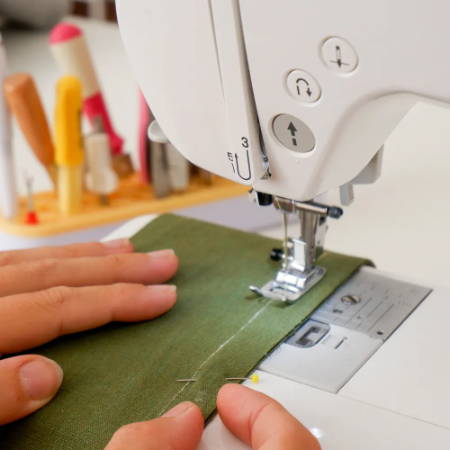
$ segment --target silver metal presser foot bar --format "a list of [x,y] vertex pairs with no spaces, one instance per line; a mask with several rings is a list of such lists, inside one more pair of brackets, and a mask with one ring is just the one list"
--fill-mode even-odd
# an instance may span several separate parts
[[[251,291],[261,296],[286,303],[292,303],[298,300],[316,284],[322,279],[326,272],[325,268],[315,265],[317,259],[323,251],[324,241],[327,229],[327,217],[339,219],[343,213],[341,208],[327,206],[312,202],[301,202],[275,197],[274,201],[275,207],[282,212],[284,229],[283,249],[279,252],[282,265],[275,278],[262,287],[250,286]],[[289,215],[298,215],[300,222],[300,238],[289,238],[288,233],[288,221]]]

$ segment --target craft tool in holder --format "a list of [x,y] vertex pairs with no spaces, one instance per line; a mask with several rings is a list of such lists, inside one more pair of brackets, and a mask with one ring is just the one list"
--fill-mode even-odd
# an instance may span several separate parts
[[27,192],[27,209],[25,221],[26,225],[36,225],[40,222],[35,208],[33,196],[33,178],[29,176],[25,176],[25,181]]
[[123,150],[123,140],[114,129],[100,86],[97,75],[85,37],[82,30],[74,24],[63,22],[54,27],[50,35],[50,44],[53,54],[62,73],[66,75],[71,75],[77,77],[83,85],[84,113],[91,122],[94,122],[96,118],[100,116],[102,120],[102,125],[109,137],[111,149],[113,154],[121,154]]
[[34,81],[31,75],[24,73],[17,73],[6,78],[3,85],[6,98],[9,108],[15,117],[22,132],[38,160],[40,161],[47,171],[50,178],[56,187],[57,177],[54,155],[54,146],[52,141],[50,129],[42,103]]
[[55,137],[56,151],[55,158],[58,169],[57,188],[59,203],[59,207],[62,214],[73,214],[79,212],[82,206],[83,180],[83,171],[84,155],[82,144],[81,124],[80,122],[82,102],[82,87],[80,82],[77,78],[70,76],[65,76],[59,80],[57,87],[57,95],[55,115]]
[[154,119],[147,103],[142,93],[139,90],[139,117],[137,135],[137,143],[139,163],[139,176],[143,183],[148,184],[151,182],[150,167],[150,141],[148,135],[148,128]]
[[[56,26],[50,34],[50,44],[62,76],[55,90],[54,124],[52,132],[35,82],[31,74],[19,73],[8,76],[4,81],[5,104],[0,96],[0,161],[1,205],[0,232],[24,237],[41,239],[63,233],[110,226],[143,214],[162,213],[241,195],[247,192],[245,188],[216,176],[211,184],[212,175],[192,166],[169,141],[150,140],[148,130],[153,118],[151,111],[142,95],[140,101],[140,110],[136,116],[139,127],[138,134],[139,174],[134,171],[129,154],[123,153],[123,141],[113,126],[100,86],[86,39],[81,29],[71,24],[63,23]],[[47,171],[55,187],[54,191],[46,192],[33,191],[33,179],[26,177],[26,196],[18,198],[10,136],[10,112],[14,116],[31,149]],[[6,54],[0,54],[0,74],[3,78],[6,71]],[[82,130],[81,111],[90,121],[90,130]]]
[[111,156],[108,141],[108,137],[105,133],[99,132],[95,132],[85,136],[85,147],[87,163],[86,184],[87,188],[92,192],[97,194],[100,200],[100,204],[105,206],[109,205],[109,195],[116,191],[118,187],[118,177],[112,166]]

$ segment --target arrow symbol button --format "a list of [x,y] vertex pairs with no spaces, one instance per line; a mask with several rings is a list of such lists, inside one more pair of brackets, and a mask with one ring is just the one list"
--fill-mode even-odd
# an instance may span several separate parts
[[287,86],[292,96],[297,100],[306,103],[313,103],[320,99],[321,94],[321,90],[320,86],[317,81],[313,76],[306,72],[302,70],[294,70],[287,76]]
[[311,130],[303,121],[296,117],[288,114],[281,114],[274,119],[273,126],[273,130],[276,137],[281,144],[288,149],[300,153],[308,153],[315,149],[315,138]]
[[294,146],[298,146],[297,135],[298,130],[295,126],[293,122],[290,122],[288,129],[290,131],[292,138],[292,143]]

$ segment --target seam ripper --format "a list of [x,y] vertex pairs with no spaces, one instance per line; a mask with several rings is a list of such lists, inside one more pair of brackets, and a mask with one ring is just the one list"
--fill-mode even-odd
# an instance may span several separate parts
[[56,187],[56,168],[54,158],[54,148],[48,123],[44,109],[33,78],[29,74],[23,73],[17,73],[6,78],[3,85],[4,89],[4,93],[9,106],[17,121],[28,143],[34,152],[37,158],[43,165],[46,169],[53,183]]
[[[0,203],[2,214],[5,219],[11,220],[17,215],[18,209],[18,199],[11,138],[11,122],[10,113],[6,105],[3,90],[0,93]],[[0,81],[3,82],[7,69],[7,61],[6,52],[4,48],[2,39],[0,34]]]
[[58,169],[58,198],[60,211],[64,214],[74,214],[80,210],[82,201],[83,183],[83,167],[84,157],[82,144],[81,123],[82,95],[82,87],[80,82],[77,78],[70,76],[65,76],[58,81],[57,88],[57,93],[55,117],[55,135],[56,161]]

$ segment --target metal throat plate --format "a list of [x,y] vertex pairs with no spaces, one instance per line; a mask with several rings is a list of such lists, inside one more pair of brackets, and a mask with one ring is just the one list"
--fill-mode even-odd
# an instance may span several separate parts
[[319,309],[304,323],[300,326],[262,362],[259,369],[330,392],[338,392],[409,316],[427,297],[431,293],[431,289],[402,281],[380,274],[374,269],[364,267],[325,301]]

